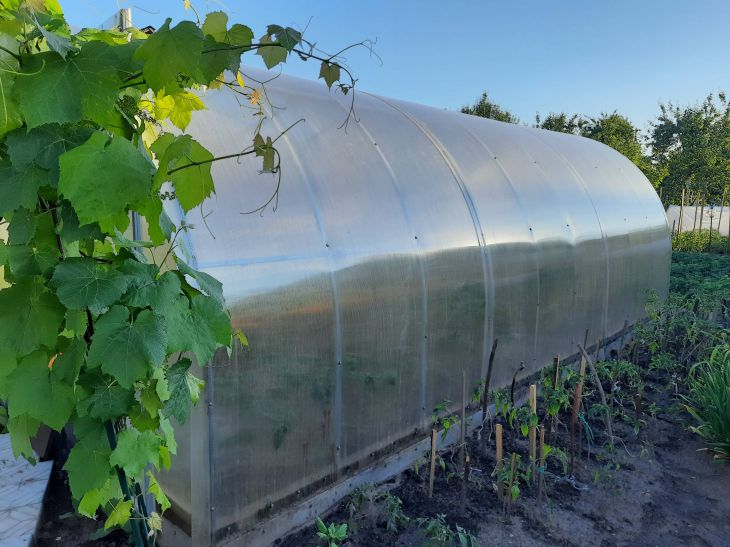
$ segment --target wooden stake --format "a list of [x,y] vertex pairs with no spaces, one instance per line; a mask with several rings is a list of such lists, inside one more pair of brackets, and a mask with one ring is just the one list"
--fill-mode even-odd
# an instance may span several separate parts
[[498,343],[498,339],[495,337],[491,350],[486,374],[482,399],[482,420],[486,420],[488,404],[488,398],[490,387],[495,355]]
[[678,229],[677,233],[678,235],[682,232],[683,224],[683,216],[685,200],[685,188],[682,189],[681,199],[680,212]]
[[601,340],[600,337],[596,339],[595,352],[595,361],[598,362],[600,353]]
[[541,425],[540,432],[540,469],[538,485],[538,502],[539,504],[542,500],[544,492],[544,474],[546,467],[545,440],[545,427]]
[[460,454],[461,471],[464,473],[466,466],[466,407],[467,401],[466,374],[464,369],[462,369],[462,396],[461,407],[460,442],[461,449]]
[[502,424],[498,423],[495,426],[496,461],[497,487],[498,499],[501,500],[503,496],[503,486],[501,478],[503,463],[503,457]]
[[587,363],[584,354],[581,358],[579,370],[579,376],[575,391],[571,417],[570,424],[570,469],[571,475],[574,471],[575,447],[575,436],[578,419],[578,414],[582,398],[582,393],[586,367]]
[[[529,452],[530,464],[533,471],[533,477],[534,477],[536,458],[536,427],[530,424],[529,431]],[[536,384],[531,384],[529,388],[529,397],[531,413],[531,422],[532,420],[532,415],[537,415],[536,388]]]
[[435,474],[436,462],[437,443],[438,433],[436,429],[432,429],[431,442],[431,457],[430,461],[429,482],[429,490],[428,495],[429,499],[432,498]]
[[613,435],[612,422],[609,409],[604,391],[601,382],[594,364],[583,347],[579,345],[578,347],[584,359],[587,360],[589,366],[595,383],[598,389],[601,401],[605,408],[605,422],[610,444],[613,447]]

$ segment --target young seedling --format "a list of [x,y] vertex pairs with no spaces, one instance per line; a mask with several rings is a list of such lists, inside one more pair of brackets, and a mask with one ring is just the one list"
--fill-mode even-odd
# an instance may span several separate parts
[[347,531],[348,527],[346,523],[339,524],[332,523],[327,526],[318,516],[316,519],[317,535],[320,539],[325,541],[326,547],[338,547],[343,541],[347,539]]

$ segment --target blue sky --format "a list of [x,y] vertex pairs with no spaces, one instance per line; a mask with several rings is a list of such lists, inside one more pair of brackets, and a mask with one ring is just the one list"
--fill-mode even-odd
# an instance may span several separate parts
[[[631,118],[642,129],[658,112],[658,102],[669,100],[683,104],[693,103],[720,89],[730,90],[730,0],[552,0],[416,1],[380,0],[356,1],[193,0],[193,5],[201,12],[227,10],[231,21],[246,23],[260,36],[269,22],[307,29],[306,36],[328,52],[364,39],[378,40],[375,48],[383,62],[370,58],[366,51],[347,55],[363,90],[452,110],[475,100],[485,88],[498,103],[516,113],[524,122],[533,123],[535,112],[566,111],[594,115],[615,109]],[[71,24],[95,27],[120,7],[133,7],[134,26],[159,26],[167,15],[177,20],[194,16],[182,8],[183,0],[60,0]],[[318,66],[290,59],[284,72],[315,79]],[[257,64],[258,58],[244,56],[244,62]]]

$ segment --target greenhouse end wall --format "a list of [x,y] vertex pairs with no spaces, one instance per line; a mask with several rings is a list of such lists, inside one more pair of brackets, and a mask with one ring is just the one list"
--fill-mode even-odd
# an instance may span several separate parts
[[[222,544],[284,507],[304,499],[421,435],[437,403],[461,400],[463,369],[470,392],[484,375],[492,342],[499,339],[492,385],[506,386],[521,363],[524,377],[551,362],[553,355],[574,355],[588,328],[591,338],[610,336],[641,317],[648,292],[667,295],[671,244],[665,213],[650,183],[630,161],[604,145],[583,138],[484,119],[360,93],[354,98],[357,118],[341,129],[352,99],[314,82],[281,76],[267,84],[267,94],[277,108],[267,128],[273,136],[303,118],[277,142],[282,168],[279,197],[261,213],[245,214],[269,200],[277,184],[277,175],[260,174],[253,159],[213,163],[217,195],[185,220],[195,225],[182,244],[196,267],[222,280],[234,327],[246,333],[251,345],[220,356],[200,373],[207,379],[206,403],[180,432],[181,443],[172,471],[164,479],[174,504],[173,517],[197,544]],[[211,92],[206,95],[207,111],[197,114],[189,132],[217,156],[245,147],[256,120],[240,107],[232,93]],[[265,75],[247,70],[259,81]]]

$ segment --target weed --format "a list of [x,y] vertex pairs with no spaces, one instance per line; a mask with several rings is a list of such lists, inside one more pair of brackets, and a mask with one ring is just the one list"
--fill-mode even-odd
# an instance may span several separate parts
[[687,402],[686,409],[700,424],[691,428],[695,432],[702,436],[712,449],[719,457],[730,458],[730,345],[722,345],[715,348],[707,360],[696,364],[690,369],[689,378],[689,396],[684,398]]

